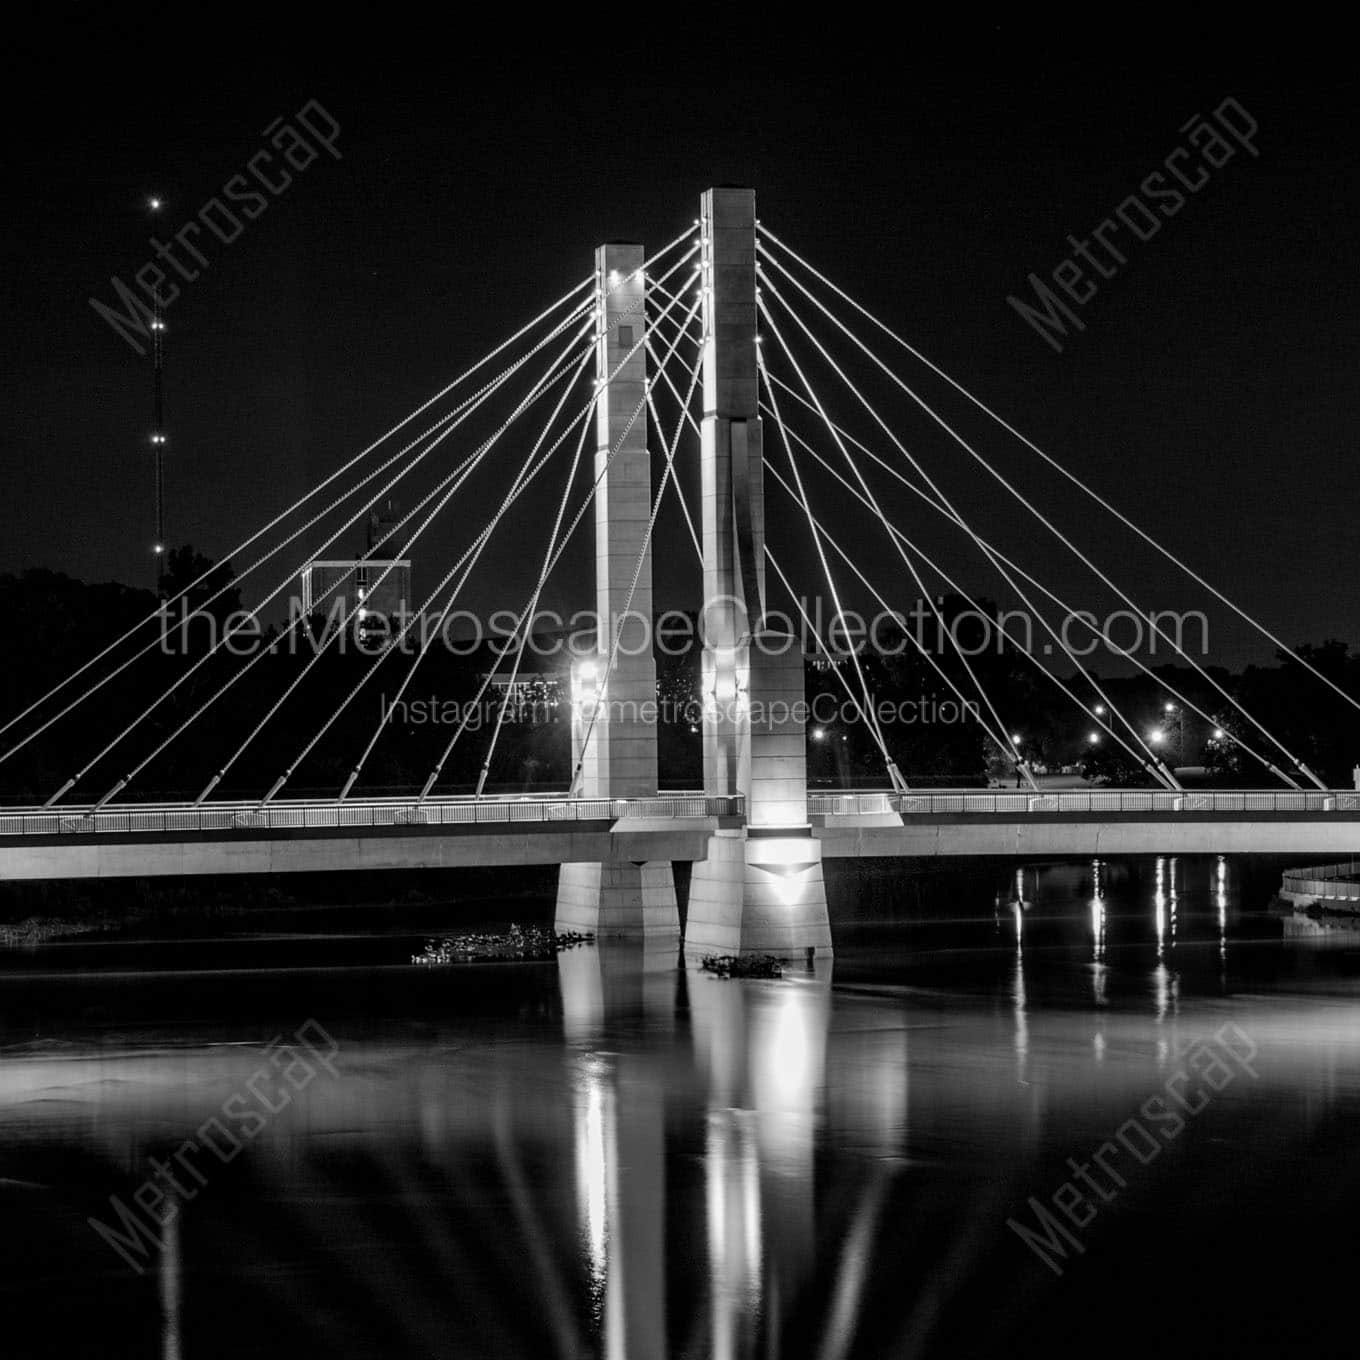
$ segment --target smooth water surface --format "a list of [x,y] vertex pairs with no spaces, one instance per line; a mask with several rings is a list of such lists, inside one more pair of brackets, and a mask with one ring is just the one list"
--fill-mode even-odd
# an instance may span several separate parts
[[[552,962],[414,967],[408,960],[442,919],[436,908],[290,911],[0,954],[0,1250],[6,1356],[415,1356],[636,1357],[1351,1354],[1348,1312],[1360,1185],[1360,934],[1267,915],[1279,870],[1206,857],[963,870],[833,903],[834,964],[774,981],[727,981],[677,967],[675,953],[618,945],[570,949]],[[482,906],[489,925],[551,910]],[[1059,1249],[1033,1250],[1007,1221],[1046,1233]],[[312,1051],[289,1039],[311,1019]]]

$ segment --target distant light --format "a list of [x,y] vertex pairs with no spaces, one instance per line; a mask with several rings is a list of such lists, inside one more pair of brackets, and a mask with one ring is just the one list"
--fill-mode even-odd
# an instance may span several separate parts
[[1097,703],[1093,710],[1096,715],[1103,716],[1106,712],[1106,706],[1102,703]]
[[1164,711],[1169,714],[1174,712],[1176,709],[1176,705],[1169,701],[1164,704]]
[[149,200],[149,208],[153,211],[158,211],[162,206],[162,200],[158,197],[153,196]]
[[1018,734],[1012,734],[1011,739],[1014,746],[1019,746],[1021,742],[1021,736]]
[[157,555],[163,554],[164,550],[164,546],[158,543],[154,545],[153,552]]
[[1098,744],[1102,738],[1098,732],[1092,732],[1088,734],[1088,742],[1091,744]]
[[1157,729],[1149,733],[1149,741],[1153,744],[1159,744],[1164,738],[1164,731]]
[[1215,728],[1212,735],[1215,740],[1221,740],[1225,735],[1224,730],[1220,728]]
[[822,741],[825,737],[825,731],[822,727],[813,728],[812,736],[815,741]]

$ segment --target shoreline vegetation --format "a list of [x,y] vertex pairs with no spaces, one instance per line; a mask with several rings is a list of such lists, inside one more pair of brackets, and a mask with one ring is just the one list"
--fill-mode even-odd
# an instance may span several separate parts
[[411,872],[394,875],[378,872],[291,875],[285,880],[225,875],[195,879],[130,879],[99,881],[0,882],[0,948],[30,947],[50,942],[118,932],[151,924],[164,925],[328,908],[389,908],[416,912],[443,907],[458,909],[493,901],[510,900],[526,903],[554,899],[556,877],[531,868],[513,878],[483,870]]

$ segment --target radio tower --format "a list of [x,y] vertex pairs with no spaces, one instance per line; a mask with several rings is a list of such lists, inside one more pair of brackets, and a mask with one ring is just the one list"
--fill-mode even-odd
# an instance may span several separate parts
[[[164,517],[165,490],[164,483],[164,457],[166,438],[164,423],[164,337],[166,328],[163,318],[160,294],[158,288],[153,294],[153,314],[151,322],[153,369],[153,430],[151,436],[154,459],[154,491],[155,537],[153,548],[156,561],[156,584],[158,596],[164,597],[166,543]],[[163,201],[157,197],[149,199],[149,209],[152,214],[159,212]]]

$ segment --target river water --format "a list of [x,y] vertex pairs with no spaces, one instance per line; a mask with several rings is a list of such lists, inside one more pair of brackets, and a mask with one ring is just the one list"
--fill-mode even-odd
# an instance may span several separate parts
[[[410,958],[451,912],[429,907],[294,909],[0,953],[0,1282],[6,1327],[0,1355],[669,1357],[1349,1354],[1360,1172],[1360,936],[1268,914],[1281,865],[1204,857],[1030,866],[982,865],[833,892],[834,963],[774,980],[719,980],[640,946],[581,947],[549,961],[413,967]],[[463,906],[459,924],[547,919],[549,902]]]

